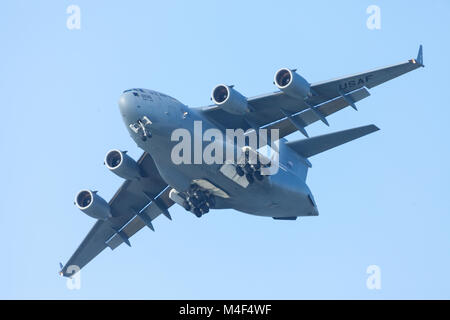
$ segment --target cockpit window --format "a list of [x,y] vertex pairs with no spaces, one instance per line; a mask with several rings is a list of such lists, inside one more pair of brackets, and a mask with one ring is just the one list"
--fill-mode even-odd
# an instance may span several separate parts
[[139,96],[139,95],[137,92],[133,92],[134,97],[135,96]]
[[123,92],[123,93],[132,92],[138,92],[145,93],[146,91],[142,89],[138,88],[130,88],[132,89],[128,89],[124,91]]

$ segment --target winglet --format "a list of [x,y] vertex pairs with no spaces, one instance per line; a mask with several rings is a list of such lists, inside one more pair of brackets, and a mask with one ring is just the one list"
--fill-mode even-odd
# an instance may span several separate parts
[[64,267],[62,263],[60,261],[59,263],[60,269],[59,273],[62,277],[64,275],[63,272]]
[[417,57],[416,59],[417,63],[424,67],[423,60],[423,47],[424,46],[420,45]]

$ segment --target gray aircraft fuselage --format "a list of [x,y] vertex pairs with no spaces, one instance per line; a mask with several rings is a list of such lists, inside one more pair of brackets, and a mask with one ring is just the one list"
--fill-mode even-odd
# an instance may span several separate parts
[[[74,204],[85,214],[98,220],[64,266],[61,263],[61,274],[70,278],[107,247],[114,249],[124,243],[131,247],[130,238],[144,227],[155,230],[152,221],[161,214],[171,220],[169,208],[176,203],[197,217],[201,217],[212,209],[232,209],[254,215],[283,220],[294,220],[300,216],[318,216],[318,209],[306,182],[307,173],[311,165],[309,158],[341,145],[378,131],[378,126],[371,124],[311,137],[304,128],[319,121],[329,126],[327,117],[347,107],[357,110],[356,103],[371,95],[368,90],[423,66],[423,47],[419,46],[417,57],[394,65],[316,83],[310,83],[293,69],[281,68],[274,75],[274,83],[279,90],[247,98],[231,86],[220,84],[213,89],[211,95],[212,104],[204,107],[190,108],[170,96],[151,90],[135,88],[124,91],[117,102],[128,133],[144,152],[137,161],[119,149],[112,149],[106,154],[104,163],[110,171],[125,180],[115,194],[108,202],[92,190],[84,189],[76,194]],[[285,137],[297,131],[307,138],[288,141]]]
[[[308,167],[300,156],[287,148],[281,151],[284,146],[280,145],[279,169],[277,173],[266,177],[261,181],[256,181],[245,188],[231,180],[220,172],[221,164],[175,164],[171,158],[171,150],[179,141],[171,141],[171,134],[175,129],[183,128],[187,130],[194,136],[194,121],[201,121],[203,131],[212,128],[218,129],[225,134],[225,128],[210,121],[194,109],[189,108],[172,97],[151,90],[141,89],[125,90],[119,99],[119,107],[124,122],[130,135],[140,148],[149,153],[153,158],[161,176],[170,186],[180,192],[187,192],[195,179],[205,179],[229,194],[229,198],[217,197],[215,208],[219,209],[230,208],[247,213],[261,216],[280,217],[314,216],[319,214],[313,197],[305,181]],[[150,138],[143,140],[140,134],[131,129],[130,125],[135,123],[144,116],[151,120],[150,130],[152,134]]]

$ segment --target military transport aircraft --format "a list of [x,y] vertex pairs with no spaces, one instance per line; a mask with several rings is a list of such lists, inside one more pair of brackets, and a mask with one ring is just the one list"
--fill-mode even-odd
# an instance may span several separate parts
[[[110,150],[105,156],[105,164],[108,169],[125,180],[111,200],[107,202],[95,191],[83,190],[75,196],[75,204],[82,212],[98,220],[65,266],[61,266],[61,275],[70,277],[83,267],[107,247],[114,249],[123,243],[130,245],[130,238],[145,226],[154,231],[153,220],[161,214],[171,220],[169,209],[175,202],[200,217],[212,209],[230,208],[246,213],[282,220],[294,220],[300,216],[318,216],[317,206],[306,182],[307,171],[310,166],[309,158],[330,149],[378,130],[376,126],[370,125],[309,138],[305,127],[319,120],[328,125],[328,116],[348,106],[356,109],[355,103],[369,96],[368,90],[380,84],[423,66],[423,54],[421,45],[417,58],[398,64],[327,81],[311,84],[294,70],[283,68],[277,71],[274,77],[274,83],[279,90],[275,92],[247,98],[230,85],[218,85],[213,89],[211,99],[214,104],[206,107],[190,108],[170,96],[152,90],[142,89],[130,89],[123,92],[118,103],[121,115],[131,137],[144,152],[137,162],[120,149]],[[258,146],[275,150],[270,158],[246,144],[235,146],[233,151],[243,155],[238,162],[222,158],[223,162],[206,163],[202,161],[176,163],[173,158],[175,147],[180,143],[172,138],[178,128],[195,135],[199,122],[203,130],[212,129],[224,133],[229,129],[241,129],[245,132],[260,132],[264,129],[277,132],[277,141],[260,139]],[[307,138],[295,141],[287,141],[284,137],[297,131],[301,132]],[[262,174],[276,160],[278,164],[276,174]],[[197,147],[198,142],[194,141],[194,146],[188,143],[188,150],[183,150],[182,158]],[[216,144],[225,145],[228,140],[216,139]],[[257,161],[249,161],[249,155],[257,154]]]

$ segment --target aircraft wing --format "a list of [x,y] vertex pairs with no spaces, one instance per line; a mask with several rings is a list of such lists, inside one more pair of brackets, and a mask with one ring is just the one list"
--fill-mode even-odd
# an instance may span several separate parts
[[143,172],[144,177],[138,180],[126,180],[109,202],[111,210],[112,217],[107,220],[98,220],[72,256],[61,270],[61,275],[70,277],[94,258],[107,247],[114,249],[124,242],[130,246],[129,238],[141,229],[146,226],[153,230],[152,220],[153,220],[162,213],[167,217],[171,219],[168,209],[174,202],[168,196],[170,189],[166,183],[160,176],[153,160],[148,153],[144,153],[137,162]]
[[[215,105],[199,108],[197,110],[216,123],[230,129],[242,128],[243,130],[263,128],[280,128],[280,138],[297,130],[308,136],[304,128],[315,121],[320,120],[328,124],[326,117],[350,105],[356,109],[355,103],[369,96],[368,88],[372,88],[392,79],[423,66],[423,60],[422,45],[416,58],[402,63],[344,77],[322,82],[311,84],[312,97],[305,100],[291,97],[280,91],[249,98],[248,101],[251,111],[244,116],[234,115],[229,113]],[[274,125],[273,122],[282,122]]]

